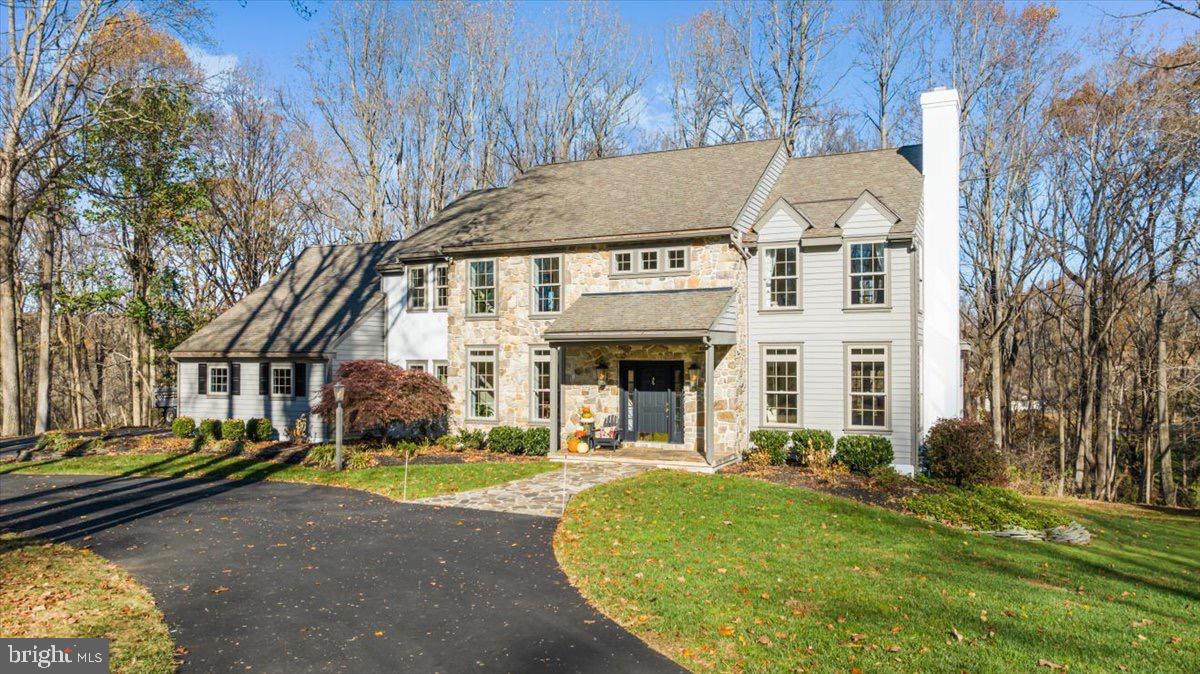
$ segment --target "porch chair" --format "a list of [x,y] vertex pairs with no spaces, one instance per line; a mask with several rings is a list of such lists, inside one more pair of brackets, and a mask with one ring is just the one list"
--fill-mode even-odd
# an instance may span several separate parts
[[620,434],[619,421],[617,415],[609,415],[605,417],[603,424],[597,427],[594,431],[593,443],[595,448],[600,448],[602,447],[614,450],[618,449],[620,442]]

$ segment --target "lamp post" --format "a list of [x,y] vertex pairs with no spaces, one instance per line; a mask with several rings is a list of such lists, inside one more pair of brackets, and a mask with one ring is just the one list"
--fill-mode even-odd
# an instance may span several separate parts
[[332,385],[336,405],[335,428],[335,469],[340,472],[343,468],[343,419],[344,385],[339,382]]

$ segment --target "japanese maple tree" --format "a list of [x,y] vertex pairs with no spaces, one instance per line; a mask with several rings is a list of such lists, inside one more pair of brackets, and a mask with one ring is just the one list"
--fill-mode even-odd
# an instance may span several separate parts
[[[439,420],[448,414],[451,397],[449,390],[437,378],[426,372],[404,368],[384,361],[374,360],[356,360],[343,363],[339,366],[334,382],[344,385],[343,415],[345,427],[349,432],[358,434],[377,429],[383,431],[384,443],[387,437],[386,427],[395,422],[412,425]],[[335,418],[336,406],[332,383],[322,386],[320,401],[312,411],[330,422]]]

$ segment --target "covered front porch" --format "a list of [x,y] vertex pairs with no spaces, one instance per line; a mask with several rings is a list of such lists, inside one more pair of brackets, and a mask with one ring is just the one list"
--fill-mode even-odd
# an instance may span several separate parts
[[[718,289],[584,294],[543,334],[551,350],[550,394],[552,459],[576,462],[622,462],[708,471],[737,458],[737,452],[716,428],[722,410],[731,422],[730,401],[718,387],[721,370],[731,367],[736,324],[724,320],[734,292],[728,288]],[[573,434],[586,433],[582,451],[570,452]]]

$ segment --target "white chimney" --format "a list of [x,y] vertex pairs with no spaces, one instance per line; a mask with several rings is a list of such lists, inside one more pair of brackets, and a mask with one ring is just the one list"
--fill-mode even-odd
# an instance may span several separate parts
[[922,255],[924,319],[921,364],[922,397],[921,414],[921,439],[939,418],[960,417],[963,409],[961,344],[959,302],[960,298],[959,256],[960,245],[959,200],[960,147],[959,130],[960,101],[956,89],[938,88],[921,94],[922,124],[923,217],[923,236]]

